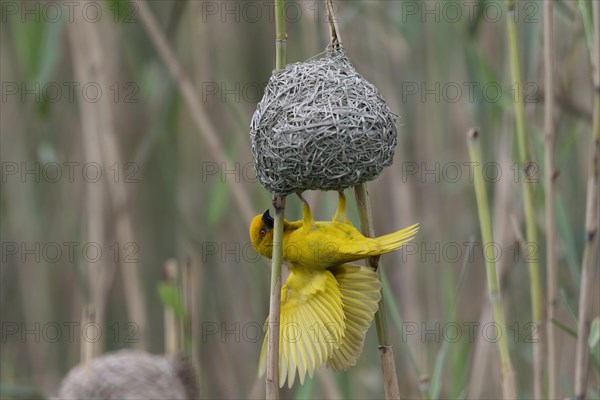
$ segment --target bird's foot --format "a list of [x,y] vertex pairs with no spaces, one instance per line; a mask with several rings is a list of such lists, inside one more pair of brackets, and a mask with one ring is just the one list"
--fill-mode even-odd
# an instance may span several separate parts
[[348,223],[349,221],[346,214],[346,199],[345,195],[343,191],[339,191],[338,200],[338,204],[336,212],[332,220],[338,222],[344,223]]
[[312,215],[309,204],[308,203],[304,198],[300,192],[296,192],[297,196],[298,196],[302,203],[303,211],[303,226],[305,229],[312,230],[316,229],[316,226],[314,221]]

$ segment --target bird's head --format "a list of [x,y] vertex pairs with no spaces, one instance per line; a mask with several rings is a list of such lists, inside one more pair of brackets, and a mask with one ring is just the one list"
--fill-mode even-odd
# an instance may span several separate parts
[[264,213],[255,216],[250,225],[249,232],[252,244],[258,253],[268,258],[271,258],[272,254],[274,220],[270,215],[268,208]]

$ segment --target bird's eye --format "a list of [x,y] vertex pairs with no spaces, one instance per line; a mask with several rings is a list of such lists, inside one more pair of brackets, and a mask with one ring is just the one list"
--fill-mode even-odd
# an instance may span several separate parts
[[266,235],[266,231],[265,229],[261,229],[259,232],[260,236],[263,237]]

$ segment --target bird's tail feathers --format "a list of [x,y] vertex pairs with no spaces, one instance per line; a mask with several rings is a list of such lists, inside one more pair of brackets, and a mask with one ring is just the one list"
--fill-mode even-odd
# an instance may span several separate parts
[[395,251],[414,238],[419,229],[418,223],[393,233],[381,236],[375,239],[380,249],[382,250],[380,254]]

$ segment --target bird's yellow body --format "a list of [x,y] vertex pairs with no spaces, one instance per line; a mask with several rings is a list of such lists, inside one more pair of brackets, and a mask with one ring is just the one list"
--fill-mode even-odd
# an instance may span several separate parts
[[[337,265],[387,253],[398,249],[405,243],[411,240],[418,230],[418,225],[413,225],[396,232],[376,238],[368,238],[362,235],[347,219],[345,213],[345,200],[341,196],[338,209],[332,221],[314,221],[307,203],[303,205],[303,220],[292,222],[284,220],[283,245],[283,260],[288,263],[308,269],[322,270]],[[259,214],[253,220],[250,227],[250,235],[253,245],[260,254],[268,258],[272,256],[273,231],[268,227],[263,214]]]
[[[302,384],[307,372],[311,378],[315,370],[324,364],[337,371],[345,370],[354,365],[361,353],[366,332],[371,324],[380,299],[381,284],[378,273],[368,268],[348,263],[353,261],[397,250],[414,236],[418,228],[414,225],[397,232],[377,238],[366,238],[347,220],[345,212],[345,199],[341,192],[338,207],[332,221],[314,221],[307,203],[303,204],[303,220],[292,222],[284,221],[283,244],[283,258],[290,273],[281,291],[279,355],[279,382],[282,387],[287,379],[289,388],[293,385],[297,371]],[[273,221],[267,212],[255,217],[250,226],[250,236],[253,245],[260,254],[268,258],[272,257]],[[268,339],[266,334],[261,354],[259,369],[262,375],[266,368],[266,355]]]

